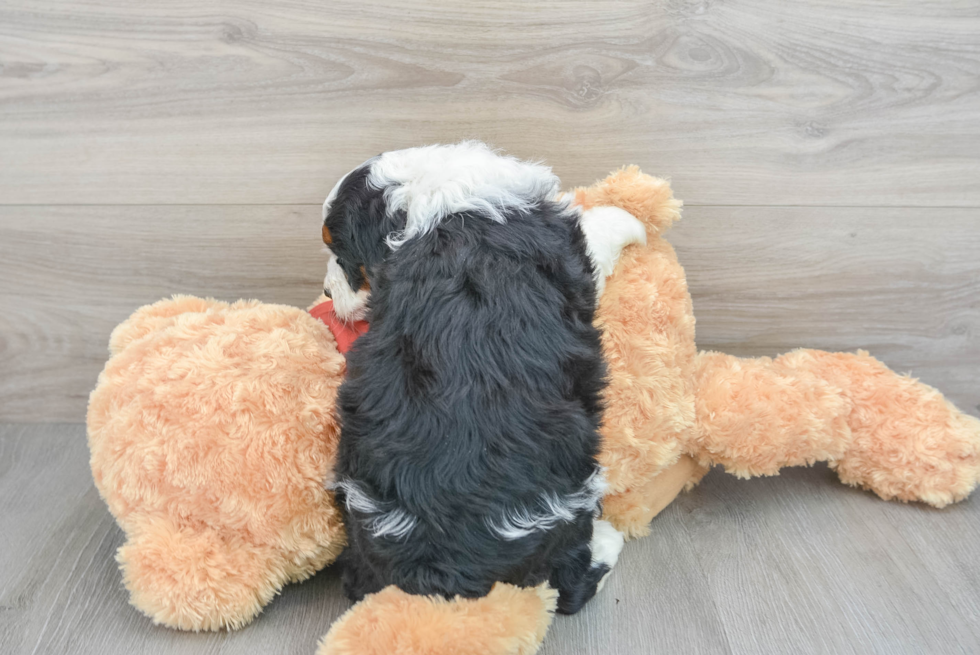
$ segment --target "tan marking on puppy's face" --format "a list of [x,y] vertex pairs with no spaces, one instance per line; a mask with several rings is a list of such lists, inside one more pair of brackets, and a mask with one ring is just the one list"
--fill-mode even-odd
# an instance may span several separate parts
[[370,282],[367,275],[365,267],[360,265],[360,271],[362,275],[363,281],[359,288],[360,290],[365,291],[370,291],[371,287]]
[[322,225],[322,236],[323,242],[327,245],[332,245],[333,241],[332,235],[329,229],[326,225]]

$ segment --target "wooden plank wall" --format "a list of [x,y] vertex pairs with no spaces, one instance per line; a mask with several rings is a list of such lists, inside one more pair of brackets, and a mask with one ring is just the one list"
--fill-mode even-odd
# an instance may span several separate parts
[[670,233],[688,272],[697,315],[699,345],[745,355],[773,354],[798,346],[869,350],[899,371],[910,370],[974,414],[980,414],[980,11],[978,2],[911,0],[731,0],[472,2],[415,0],[320,2],[306,0],[145,3],[134,0],[3,0],[0,4],[0,421],[82,421],[86,398],[104,361],[109,330],[137,306],[176,292],[305,304],[316,294],[324,266],[318,239],[319,203],[338,175],[378,151],[426,142],[480,137],[518,155],[545,159],[569,186],[586,183],[627,162],[668,177],[687,206],[684,220]]

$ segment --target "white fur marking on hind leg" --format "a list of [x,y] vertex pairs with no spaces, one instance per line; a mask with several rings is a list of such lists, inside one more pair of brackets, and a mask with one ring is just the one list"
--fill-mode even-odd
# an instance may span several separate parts
[[585,482],[579,491],[563,496],[559,496],[553,493],[545,493],[540,496],[535,507],[514,507],[499,517],[485,519],[488,528],[506,540],[516,540],[527,536],[536,531],[548,531],[560,522],[573,522],[577,513],[583,510],[591,511],[595,517],[601,508],[599,504],[608,487],[601,469],[596,469]]
[[339,482],[329,483],[325,485],[327,489],[335,490],[339,489],[343,491],[346,499],[345,503],[348,512],[356,512],[366,516],[365,523],[369,531],[376,537],[389,537],[397,539],[404,537],[411,533],[417,523],[417,518],[401,509],[385,509],[361,488],[357,483],[351,480],[344,480]]
[[610,568],[598,583],[597,592],[601,590],[616,564],[624,543],[624,535],[613,527],[609,522],[599,519],[593,519],[593,535],[590,545],[592,556],[592,566],[596,567],[604,564]]

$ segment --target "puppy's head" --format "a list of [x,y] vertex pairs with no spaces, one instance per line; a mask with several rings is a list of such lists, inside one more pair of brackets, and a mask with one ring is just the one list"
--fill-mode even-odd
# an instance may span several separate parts
[[330,256],[324,287],[325,293],[333,298],[336,314],[344,320],[359,320],[365,317],[371,282],[387,255],[407,241],[429,232],[448,216],[464,212],[477,212],[497,222],[504,222],[507,211],[526,210],[544,200],[555,198],[560,183],[549,167],[496,153],[483,143],[470,141],[451,145],[436,145],[387,152],[369,160],[346,175],[331,191],[324,202],[322,235]]
[[329,257],[324,285],[324,293],[332,298],[335,312],[341,320],[352,321],[364,319],[370,293],[370,275],[384,259],[388,249],[386,242],[387,235],[399,230],[404,223],[403,216],[389,214],[383,190],[372,185],[369,180],[372,164],[378,157],[366,162],[346,175],[334,186],[323,205],[322,237],[327,249]]

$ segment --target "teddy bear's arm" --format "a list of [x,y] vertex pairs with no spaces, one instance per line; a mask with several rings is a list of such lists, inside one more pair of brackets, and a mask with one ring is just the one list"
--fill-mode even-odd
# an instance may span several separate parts
[[387,587],[377,594],[370,595],[351,609],[335,623],[322,641],[316,655],[431,655],[437,653],[459,655],[531,655],[537,651],[551,622],[557,603],[557,592],[546,584],[526,589],[498,582],[488,595],[482,598],[445,600],[439,597],[410,595],[393,586]]

